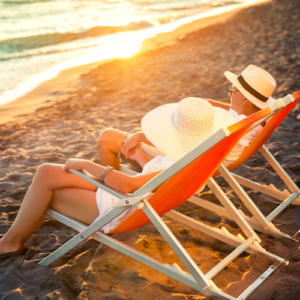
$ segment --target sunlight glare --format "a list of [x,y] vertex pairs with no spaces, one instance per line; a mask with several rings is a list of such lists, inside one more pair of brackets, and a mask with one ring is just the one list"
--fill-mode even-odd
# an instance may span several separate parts
[[124,58],[132,56],[140,49],[142,42],[141,36],[134,36],[127,33],[119,33],[117,34],[106,38],[104,43],[97,46],[91,51],[89,51],[88,56],[86,55],[76,58],[76,64],[82,64],[94,62],[109,59],[116,57]]
[[134,55],[140,48],[141,46],[141,42],[135,41],[137,42],[132,42],[128,44],[124,45],[123,44],[121,49],[118,49],[118,53],[120,50],[120,53],[115,56],[119,56],[123,58],[130,57]]

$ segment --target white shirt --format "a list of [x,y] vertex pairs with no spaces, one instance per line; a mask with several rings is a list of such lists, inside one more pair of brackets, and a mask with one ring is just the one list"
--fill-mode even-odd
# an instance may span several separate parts
[[[261,125],[259,125],[244,135],[239,141],[236,145],[227,156],[222,163],[226,166],[230,165],[238,159],[242,153],[249,145],[259,133],[263,128]],[[247,116],[243,114],[242,115],[238,115],[235,111],[230,108],[229,112],[233,115],[237,121],[247,118]]]

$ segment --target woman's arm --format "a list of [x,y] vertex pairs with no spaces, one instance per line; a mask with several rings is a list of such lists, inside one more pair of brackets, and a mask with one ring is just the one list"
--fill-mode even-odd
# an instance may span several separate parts
[[105,183],[109,186],[122,192],[128,193],[132,193],[141,187],[153,178],[163,170],[161,170],[157,171],[139,175],[137,176],[131,176],[120,172],[115,170],[113,170],[109,172],[105,178]]
[[[131,176],[118,171],[113,169],[114,170],[109,171],[106,176],[104,181],[106,185],[122,192],[129,193],[133,192],[142,186],[162,171],[162,170],[145,174],[142,174],[138,176]],[[84,170],[90,174],[98,179],[100,179],[101,172],[106,168],[100,165],[99,165],[87,160],[71,158],[66,163],[63,168],[63,172],[69,173],[69,169]]]
[[[135,147],[131,149],[127,152],[127,157],[125,158],[128,158],[137,162],[143,169],[144,167],[144,165],[150,161],[150,158],[143,152],[142,148],[142,144],[140,143]],[[123,154],[124,154],[124,142],[121,142],[120,144],[120,148]]]
[[130,150],[139,145],[142,143],[155,147],[146,137],[144,133],[141,131],[139,132],[137,132],[129,136],[126,136],[124,140],[124,143],[122,151],[125,156],[128,157],[129,153]]
[[66,163],[63,167],[63,171],[67,174],[70,174],[70,169],[80,170],[84,170],[90,174],[98,179],[100,179],[100,176],[102,172],[105,168],[104,166],[96,164],[90,161],[83,159],[69,158]]

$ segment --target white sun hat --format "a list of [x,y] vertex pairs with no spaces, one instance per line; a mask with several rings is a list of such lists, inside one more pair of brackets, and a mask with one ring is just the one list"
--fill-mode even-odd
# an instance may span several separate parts
[[275,80],[271,74],[264,70],[254,65],[249,65],[240,75],[236,75],[228,71],[227,70],[224,74],[229,81],[250,101],[259,108],[264,109],[275,101],[271,96],[276,86]]
[[218,107],[214,107],[207,101],[203,99],[194,97],[190,97],[182,100],[178,103],[168,104],[158,107],[146,114],[141,121],[142,128],[145,135],[149,141],[166,155],[174,159],[178,159],[187,152],[192,149],[221,127],[228,127],[236,122],[235,118],[227,111]]

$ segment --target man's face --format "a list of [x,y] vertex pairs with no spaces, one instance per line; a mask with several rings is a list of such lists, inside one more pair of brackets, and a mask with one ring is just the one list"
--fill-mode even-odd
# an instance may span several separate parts
[[231,104],[231,108],[237,112],[237,113],[241,114],[244,108],[244,104],[243,101],[245,100],[245,96],[243,96],[243,95],[235,86],[231,86],[229,89],[229,93],[228,95],[230,98]]

